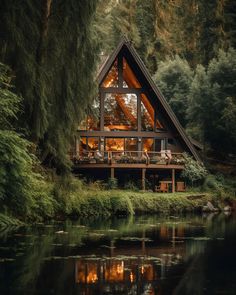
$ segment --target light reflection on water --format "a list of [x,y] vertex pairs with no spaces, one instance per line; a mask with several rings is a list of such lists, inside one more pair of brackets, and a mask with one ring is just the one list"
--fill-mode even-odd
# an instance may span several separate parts
[[60,223],[45,225],[39,224],[35,226],[18,228],[8,231],[4,229],[0,230],[0,294],[81,294],[85,295],[108,294],[229,294],[235,294],[236,286],[235,250],[236,244],[236,217],[230,216],[213,214],[204,216],[175,216],[167,217],[153,216],[149,217],[145,216],[107,220],[86,221]]

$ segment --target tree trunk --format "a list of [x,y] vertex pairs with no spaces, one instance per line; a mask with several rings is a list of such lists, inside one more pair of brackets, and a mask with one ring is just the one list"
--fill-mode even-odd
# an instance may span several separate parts
[[41,28],[40,37],[38,46],[36,54],[36,59],[39,64],[41,64],[43,60],[44,52],[44,42],[48,32],[49,20],[51,9],[52,0],[41,0],[42,4],[42,11]]

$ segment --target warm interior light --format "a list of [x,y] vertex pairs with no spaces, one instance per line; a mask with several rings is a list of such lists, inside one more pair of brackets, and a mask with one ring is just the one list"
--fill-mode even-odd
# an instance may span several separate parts
[[134,280],[134,275],[131,271],[130,276],[130,278],[131,284]]

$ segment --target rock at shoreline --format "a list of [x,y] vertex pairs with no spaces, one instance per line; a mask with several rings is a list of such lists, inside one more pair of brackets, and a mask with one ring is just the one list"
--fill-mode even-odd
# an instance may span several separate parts
[[215,212],[219,211],[219,209],[214,207],[212,203],[209,201],[208,201],[206,206],[203,206],[203,212]]

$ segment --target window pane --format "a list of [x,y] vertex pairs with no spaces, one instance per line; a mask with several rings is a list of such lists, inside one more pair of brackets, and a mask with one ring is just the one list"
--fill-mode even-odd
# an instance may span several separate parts
[[135,75],[131,69],[125,58],[123,58],[123,87],[128,88],[126,87],[133,88],[141,88],[141,86]]
[[106,151],[124,151],[124,138],[106,138],[106,143],[105,147]]
[[108,88],[109,87],[118,87],[118,63],[117,58],[114,63],[104,80],[102,84],[102,87]]
[[154,139],[152,138],[143,138],[142,141],[142,150],[147,152],[150,151],[154,151]]
[[78,130],[84,130],[89,131],[96,130],[100,130],[100,101],[98,97],[97,99],[95,99],[92,105],[87,112],[87,114],[86,118],[82,121],[81,122],[78,128]]
[[153,131],[154,129],[154,110],[146,95],[145,94],[141,94],[141,123],[142,131]]
[[116,131],[122,130],[126,131],[127,130],[137,130],[137,96],[134,94],[118,94],[108,93],[105,95],[104,106],[104,131],[118,130]]
[[96,138],[89,137],[88,140],[88,151],[98,151],[99,149],[99,138],[94,137]]
[[125,150],[128,151],[136,151],[138,150],[137,143],[137,138],[126,138],[125,141]]
[[160,152],[161,150],[165,150],[167,149],[166,140],[164,139],[155,139],[155,151]]
[[79,144],[79,155],[81,156],[85,154],[87,150],[87,148],[86,137],[80,137]]

